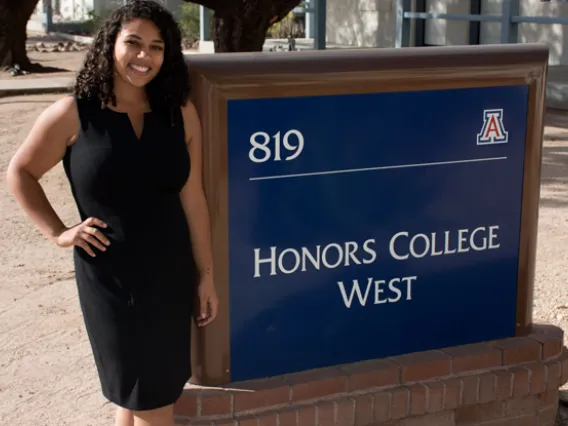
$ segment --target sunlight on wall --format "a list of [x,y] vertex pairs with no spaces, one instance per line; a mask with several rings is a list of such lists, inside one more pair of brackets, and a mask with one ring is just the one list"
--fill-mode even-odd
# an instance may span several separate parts
[[[436,20],[427,20],[425,26],[425,43],[429,45],[464,45],[469,43],[469,23],[462,21]],[[426,0],[426,12],[435,13],[460,14],[468,14],[470,7],[469,0]]]
[[394,47],[396,26],[396,0],[327,0],[327,42],[360,47]]
[[[327,16],[327,28],[328,42],[359,47],[393,47],[396,36],[396,0],[327,0],[328,7]],[[564,45],[568,43],[568,29],[561,25],[519,24],[519,42],[524,43],[532,42],[545,43],[550,47],[550,65],[568,65],[568,49],[564,49]],[[465,45],[469,43],[469,22],[461,21],[427,20],[425,27],[425,43],[432,45]],[[521,0],[519,14],[526,16],[568,17],[568,3],[543,3],[539,0]],[[426,0],[426,11],[431,12],[457,14],[466,14],[470,12],[470,0]],[[481,23],[480,28],[480,43],[485,44],[500,43],[501,23]],[[502,15],[503,0],[481,0],[481,14]]]

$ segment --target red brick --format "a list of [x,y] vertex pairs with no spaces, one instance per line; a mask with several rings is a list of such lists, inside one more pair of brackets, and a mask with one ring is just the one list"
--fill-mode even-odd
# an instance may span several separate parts
[[298,409],[297,426],[314,426],[316,423],[316,410],[315,406],[306,406]]
[[552,390],[558,390],[561,386],[561,365],[560,361],[555,361],[548,364],[547,385],[547,389]]
[[237,391],[234,395],[234,409],[235,413],[240,413],[267,407],[271,407],[288,404],[290,400],[290,388],[287,386],[283,386],[277,388],[244,392],[246,391]]
[[401,382],[404,383],[427,380],[440,377],[448,376],[451,372],[451,360],[449,356],[439,351],[428,351],[399,356],[392,358],[401,368]]
[[238,426],[258,426],[258,421],[256,417],[245,417],[247,418],[243,418],[238,421]]
[[407,417],[409,412],[409,405],[410,393],[408,389],[404,388],[397,388],[391,392],[391,418],[394,420],[402,418]]
[[177,415],[186,416],[192,418],[198,416],[199,397],[199,393],[189,392],[184,392],[180,398],[179,398],[174,407],[174,411]]
[[568,350],[565,348],[563,348],[562,354],[560,359],[562,364],[561,369],[562,371],[561,382],[562,386],[568,382]]
[[238,422],[235,420],[220,420],[213,423],[216,426],[238,426]]
[[279,421],[279,425],[294,426],[298,425],[297,424],[297,414],[296,410],[293,409],[289,410],[282,411],[278,413]]
[[361,395],[356,397],[355,398],[355,426],[368,426],[374,421],[373,402],[373,395]]
[[557,389],[555,390],[550,390],[539,395],[538,396],[538,402],[539,408],[540,410],[548,408],[558,403],[559,393]]
[[562,342],[564,338],[564,330],[556,325],[540,323],[541,324],[533,323],[530,329],[530,336],[538,335],[553,336],[557,338]]
[[[335,421],[335,404],[326,402],[327,403],[322,403],[318,404],[316,408],[317,416],[317,426],[326,426],[333,425]],[[279,424],[282,425],[282,423]]]
[[427,388],[422,384],[415,384],[407,387],[410,393],[410,415],[412,416],[425,414],[427,407]]
[[498,401],[489,402],[489,403],[460,407],[456,411],[456,424],[475,424],[487,421],[503,418],[502,402]]
[[348,392],[373,388],[378,388],[386,386],[391,386],[400,384],[400,367],[395,363],[388,360],[374,360],[365,362],[353,364],[342,368],[348,380]]
[[374,409],[374,422],[385,422],[391,418],[391,403],[392,397],[391,392],[382,392],[374,396],[373,411]]
[[520,367],[516,367],[509,370],[513,375],[513,397],[518,398],[526,396],[530,394],[530,371],[526,368]]
[[504,400],[508,399],[512,397],[513,383],[513,374],[509,371],[504,370],[500,371],[497,371],[493,373],[495,377],[495,400]]
[[542,357],[542,346],[537,342],[535,340],[528,337],[519,337],[503,340],[495,343],[495,346],[503,351],[503,365],[513,365],[536,361],[540,361]]
[[466,406],[469,405],[476,404],[478,400],[479,381],[477,376],[472,376],[468,377],[464,377],[462,380],[462,404]]
[[552,426],[557,424],[556,421],[558,413],[558,408],[556,407],[551,407],[542,411],[541,411],[538,417],[538,421],[537,425],[540,426]]
[[428,393],[427,402],[427,412],[430,413],[438,412],[443,410],[444,386],[442,382],[434,382],[430,383],[427,383]]
[[441,413],[430,414],[423,416],[405,419],[401,422],[403,426],[455,426],[455,412],[439,412]]
[[462,389],[462,380],[457,379],[444,380],[444,410],[452,410],[456,408],[461,405]]
[[[483,426],[537,426],[537,420],[536,416],[532,415],[530,416],[526,416],[504,419],[496,420],[484,423],[483,422]],[[553,426],[551,425],[545,425],[548,426]]]
[[536,415],[538,410],[538,396],[529,396],[521,399],[511,399],[507,401],[502,402],[503,412],[504,417],[511,417],[532,415]]
[[455,374],[472,371],[488,369],[500,366],[502,365],[502,351],[490,344],[483,343],[479,344],[473,344],[443,349],[445,350],[442,351],[452,358],[452,372]]
[[347,377],[338,369],[327,369],[325,370],[312,371],[291,375],[288,380],[291,387],[291,402],[298,402],[325,397],[327,396],[345,393],[347,390]]
[[219,416],[232,414],[232,395],[225,392],[209,392],[203,391],[201,398],[201,416]]
[[263,413],[265,414],[258,415],[258,422],[259,426],[278,426],[278,417],[276,413]]
[[544,364],[534,364],[526,365],[530,372],[529,377],[529,386],[530,394],[534,395],[542,393],[546,390],[546,379],[547,369]]
[[483,403],[490,402],[496,400],[496,376],[490,373],[486,373],[479,377],[479,393],[478,402]]
[[552,335],[537,334],[528,336],[533,339],[539,343],[542,347],[542,359],[547,360],[553,358],[561,354],[562,346],[562,337]]
[[351,398],[345,398],[336,402],[336,426],[352,426],[355,421],[355,400]]

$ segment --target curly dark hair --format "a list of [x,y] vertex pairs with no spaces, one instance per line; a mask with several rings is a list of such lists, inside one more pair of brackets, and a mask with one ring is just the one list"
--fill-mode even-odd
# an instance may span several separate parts
[[74,93],[77,98],[101,102],[102,107],[111,104],[116,107],[116,97],[114,93],[114,47],[117,36],[123,24],[136,19],[144,19],[152,21],[160,32],[165,43],[163,64],[158,74],[146,87],[147,96],[151,108],[162,113],[172,112],[174,108],[183,106],[187,103],[190,93],[189,71],[183,56],[181,41],[181,32],[175,20],[169,11],[156,1],[150,0],[129,0],[126,4],[115,10],[110,14],[98,31],[86,56],[83,67],[78,74],[74,87]]

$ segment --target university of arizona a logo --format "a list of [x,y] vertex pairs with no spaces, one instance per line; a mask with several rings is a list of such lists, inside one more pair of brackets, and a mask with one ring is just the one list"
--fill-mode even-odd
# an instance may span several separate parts
[[480,132],[477,136],[477,145],[503,144],[508,142],[508,133],[505,129],[503,122],[503,109],[492,109],[490,110],[484,110],[483,115],[483,126]]

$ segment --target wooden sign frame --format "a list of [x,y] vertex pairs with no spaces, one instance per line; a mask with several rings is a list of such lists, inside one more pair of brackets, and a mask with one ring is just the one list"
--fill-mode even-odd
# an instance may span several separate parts
[[205,385],[220,385],[230,383],[231,379],[228,293],[229,295],[228,204],[227,101],[233,99],[271,98],[286,96],[304,96],[350,94],[518,85],[528,85],[529,91],[519,261],[518,295],[516,318],[516,336],[526,335],[532,323],[532,311],[536,253],[543,128],[548,52],[547,46],[532,44],[497,45],[392,49],[364,49],[269,53],[238,53],[188,56],[194,102],[201,118],[203,132],[205,189],[210,211],[215,269],[215,279],[220,299],[220,309],[217,320],[203,330],[194,329],[193,342],[193,383]]

